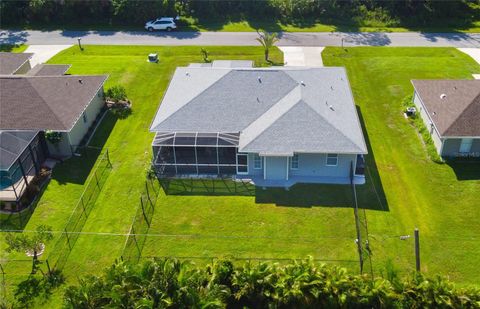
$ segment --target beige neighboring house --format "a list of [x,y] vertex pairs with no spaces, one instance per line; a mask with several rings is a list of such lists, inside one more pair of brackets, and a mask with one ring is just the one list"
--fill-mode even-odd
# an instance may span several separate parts
[[412,83],[415,89],[414,96],[414,102],[422,118],[430,133],[438,153],[443,157],[480,157],[480,80],[413,80]]
[[[0,53],[0,206],[0,210],[7,209],[19,209],[26,206],[25,193],[31,181],[38,175],[43,164],[48,157],[59,158],[66,158],[72,156],[79,146],[83,145],[93,130],[105,105],[103,97],[103,85],[107,77],[104,75],[92,76],[64,75],[70,65],[60,65],[40,64],[26,71],[28,59],[32,55],[20,54]],[[57,143],[50,143],[45,136],[46,131],[60,132],[61,140]]]
[[30,53],[16,53],[0,52],[0,75],[26,74],[31,68],[30,60],[34,54]]
[[75,75],[43,76],[12,75],[0,77],[0,107],[1,111],[0,120],[0,130],[11,131],[53,131],[61,133],[62,138],[58,144],[52,144],[47,142],[49,154],[55,156],[64,157],[71,156],[75,151],[101,111],[104,106],[103,93],[103,85],[107,77],[103,75],[97,76],[79,76]]

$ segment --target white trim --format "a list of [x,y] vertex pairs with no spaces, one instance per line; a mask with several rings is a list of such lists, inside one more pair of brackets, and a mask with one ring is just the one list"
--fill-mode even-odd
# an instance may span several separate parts
[[[289,168],[293,170],[298,170],[299,168],[299,156],[298,154],[294,154],[294,156],[292,156],[292,159],[290,162]],[[297,158],[296,163],[297,163],[297,167],[294,168],[293,166],[293,162],[294,160],[293,159],[296,157]]]
[[[236,171],[238,175],[245,175],[249,174],[248,158],[248,154],[246,153],[238,153],[237,151],[236,158]],[[247,160],[247,164],[246,165],[247,171],[245,172],[239,172],[238,158],[239,154],[241,156],[245,156]]]
[[[257,170],[259,170],[263,169],[262,158],[257,154],[253,154],[254,158],[253,159],[253,168]],[[260,161],[260,166],[258,167],[255,166],[256,161],[257,157]]]
[[286,180],[290,179],[289,178],[289,167],[290,167],[289,163],[290,165],[289,160],[290,162],[289,157],[285,158],[287,159],[286,162],[287,162],[286,167]]
[[[325,165],[328,166],[338,166],[338,154],[332,153],[328,153],[326,154]],[[328,164],[329,155],[335,155],[336,157],[336,164],[332,165],[333,164]]]
[[266,172],[267,165],[266,163],[267,163],[266,157],[262,157],[264,158],[264,180],[266,180],[266,174],[267,170]]

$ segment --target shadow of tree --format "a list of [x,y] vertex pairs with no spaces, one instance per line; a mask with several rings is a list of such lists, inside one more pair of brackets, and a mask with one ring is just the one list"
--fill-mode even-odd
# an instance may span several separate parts
[[27,40],[28,33],[25,31],[19,30],[21,31],[11,30],[2,30],[0,33],[0,50],[6,52],[11,51],[14,46],[15,48],[15,45],[19,45],[24,44]]

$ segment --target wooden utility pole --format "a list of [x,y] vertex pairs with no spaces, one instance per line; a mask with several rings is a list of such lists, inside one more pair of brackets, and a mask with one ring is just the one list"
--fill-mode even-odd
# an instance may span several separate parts
[[416,271],[419,272],[420,272],[420,247],[419,236],[419,232],[418,228],[415,228],[414,232],[415,244],[415,249],[416,267]]

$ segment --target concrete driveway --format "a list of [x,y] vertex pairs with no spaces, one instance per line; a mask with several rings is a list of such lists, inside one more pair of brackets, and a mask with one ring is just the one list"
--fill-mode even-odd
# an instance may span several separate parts
[[27,47],[27,49],[23,52],[28,53],[32,53],[34,54],[30,60],[30,61],[32,68],[36,65],[39,64],[47,62],[47,61],[61,51],[68,48],[72,46],[73,45],[31,45]]
[[323,67],[323,63],[321,54],[324,48],[325,47],[303,47],[287,46],[283,46],[278,48],[284,53],[284,58],[285,66],[298,66],[319,67]]

